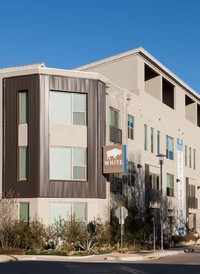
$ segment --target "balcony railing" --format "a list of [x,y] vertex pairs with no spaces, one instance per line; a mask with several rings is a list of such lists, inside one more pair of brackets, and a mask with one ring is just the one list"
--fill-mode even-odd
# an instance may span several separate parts
[[148,198],[149,202],[158,203],[160,203],[161,195],[161,190],[151,189],[149,189],[148,192]]
[[122,194],[122,179],[120,178],[110,176],[110,190],[111,192],[117,194],[115,193]]
[[194,209],[198,209],[198,199],[194,197],[188,197],[188,202],[189,208]]
[[118,128],[111,126],[110,127],[110,141],[113,141],[111,142],[122,144],[122,130]]

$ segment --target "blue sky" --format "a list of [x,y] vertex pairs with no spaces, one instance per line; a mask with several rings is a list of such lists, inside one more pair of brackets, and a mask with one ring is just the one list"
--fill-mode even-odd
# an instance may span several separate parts
[[0,67],[4,67],[34,63],[39,62],[44,62],[46,66],[59,68],[70,69],[141,46],[145,49],[196,91],[200,93],[200,0],[93,0],[8,0],[6,1],[1,1],[0,8]]

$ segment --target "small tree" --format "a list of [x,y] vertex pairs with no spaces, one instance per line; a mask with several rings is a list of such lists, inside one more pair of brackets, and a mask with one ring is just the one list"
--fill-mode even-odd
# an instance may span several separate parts
[[10,191],[6,193],[5,198],[0,200],[0,244],[2,248],[9,246],[10,236],[17,212],[17,204],[15,196],[13,191],[10,190]]

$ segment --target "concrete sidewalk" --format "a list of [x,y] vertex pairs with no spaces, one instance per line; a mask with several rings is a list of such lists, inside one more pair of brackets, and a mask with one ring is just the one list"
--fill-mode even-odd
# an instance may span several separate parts
[[129,262],[146,260],[150,260],[157,259],[163,257],[180,254],[180,253],[184,253],[184,250],[168,250],[164,251],[158,251],[154,252],[150,251],[132,252],[128,253],[123,253],[123,254],[115,252],[115,253],[97,255],[81,256],[65,256],[43,255],[0,255],[0,263],[4,262],[15,261],[31,261],[35,260],[40,261],[66,261],[89,262]]

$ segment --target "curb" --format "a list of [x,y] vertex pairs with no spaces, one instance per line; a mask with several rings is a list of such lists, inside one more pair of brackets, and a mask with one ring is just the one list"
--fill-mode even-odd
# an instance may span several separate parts
[[125,261],[129,262],[147,260],[151,260],[158,259],[162,257],[166,257],[171,255],[175,255],[179,254],[184,253],[184,250],[180,251],[176,251],[158,252],[147,254],[126,254],[122,255],[118,254],[106,254],[102,257],[98,257],[98,255],[78,256],[64,256],[42,255],[15,255],[17,256],[11,255],[0,255],[0,263],[4,262],[31,261],[62,261],[82,261],[86,260],[87,261],[91,259],[91,262],[104,262]]

